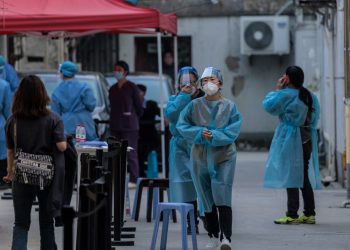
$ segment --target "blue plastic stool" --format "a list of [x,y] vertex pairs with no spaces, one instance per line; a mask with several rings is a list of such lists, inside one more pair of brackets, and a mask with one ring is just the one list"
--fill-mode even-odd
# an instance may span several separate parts
[[191,232],[192,236],[192,240],[193,250],[197,250],[196,230],[195,225],[194,213],[194,209],[192,204],[184,203],[159,203],[157,207],[157,212],[154,229],[152,239],[151,246],[150,250],[155,250],[161,214],[163,211],[163,222],[161,239],[160,248],[162,250],[166,249],[167,238],[169,219],[171,213],[174,208],[179,211],[181,216],[182,238],[182,250],[188,250],[187,243],[187,215],[189,212],[190,218]]

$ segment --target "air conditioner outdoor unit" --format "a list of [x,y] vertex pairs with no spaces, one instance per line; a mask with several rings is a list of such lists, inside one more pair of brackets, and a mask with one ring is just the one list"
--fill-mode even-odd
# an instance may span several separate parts
[[289,20],[289,16],[245,16],[240,18],[240,36],[241,54],[246,55],[278,55],[289,54],[290,50]]

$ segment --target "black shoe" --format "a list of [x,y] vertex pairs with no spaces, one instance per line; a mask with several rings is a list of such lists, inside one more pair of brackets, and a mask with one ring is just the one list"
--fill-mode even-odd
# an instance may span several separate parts
[[199,218],[201,219],[205,230],[208,232],[210,232],[208,230],[206,221],[205,216],[200,216]]
[[60,216],[54,218],[55,222],[55,227],[62,227],[63,225],[62,217]]

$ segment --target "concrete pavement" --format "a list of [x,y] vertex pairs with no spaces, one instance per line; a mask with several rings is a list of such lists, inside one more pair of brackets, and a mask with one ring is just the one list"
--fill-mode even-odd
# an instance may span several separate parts
[[[350,210],[339,207],[346,196],[346,191],[332,184],[326,189],[315,191],[317,225],[275,225],[272,220],[285,214],[286,206],[286,194],[285,190],[262,189],[262,182],[265,162],[267,157],[267,153],[255,153],[239,152],[238,156],[234,186],[233,199],[233,231],[232,244],[234,250],[336,250],[350,250]],[[144,194],[139,223],[129,219],[127,225],[137,227],[135,247],[119,247],[115,249],[123,249],[138,250],[149,249],[153,228],[153,223],[147,223],[145,217],[146,196]],[[12,202],[0,200],[0,250],[10,249],[13,218]],[[180,223],[171,223],[169,225],[168,250],[181,249],[181,238]],[[39,250],[38,214],[32,211],[32,227],[29,234],[28,250]],[[200,223],[200,233],[197,237],[199,249],[204,249],[208,237]],[[56,236],[58,249],[62,249],[62,229],[56,229]],[[131,189],[131,206],[135,192]],[[190,246],[192,241],[188,237]],[[157,239],[159,244],[160,234]]]

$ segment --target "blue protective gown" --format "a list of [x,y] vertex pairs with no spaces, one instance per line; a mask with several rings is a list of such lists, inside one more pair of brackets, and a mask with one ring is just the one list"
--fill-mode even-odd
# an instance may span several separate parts
[[176,124],[179,118],[181,112],[192,100],[191,95],[182,92],[177,95],[171,96],[165,110],[165,116],[170,122],[169,128],[172,135],[170,143],[169,167],[170,191],[170,200],[173,202],[189,202],[194,201],[198,198],[196,192],[190,172],[191,167],[190,156],[191,146],[190,141],[188,141],[180,134],[176,128]]
[[11,98],[12,96],[10,87],[9,83],[4,80],[0,79],[0,160],[6,159],[6,155],[5,130],[5,124],[10,114],[11,110]]
[[4,66],[4,70],[2,74],[1,78],[7,81],[9,84],[12,94],[15,92],[18,86],[19,82],[18,76],[16,71],[13,67],[13,66],[7,63]]
[[[184,110],[181,115],[176,127],[181,135],[186,139],[193,142],[191,153],[191,158],[192,166],[191,173],[199,199],[203,204],[205,212],[211,212],[214,204],[218,206],[231,206],[232,194],[232,187],[236,162],[236,150],[235,141],[239,134],[242,121],[242,117],[234,103],[224,98],[217,101],[208,101],[204,97],[193,100]],[[201,136],[203,129],[208,129],[212,134],[212,140],[208,141]]]
[[96,100],[92,91],[90,87],[85,83],[80,82],[75,79],[71,79],[62,81],[57,88],[53,91],[52,96],[52,100],[51,109],[55,112],[61,116],[64,123],[65,133],[70,134],[75,134],[76,127],[79,123],[84,125],[86,130],[86,136],[87,140],[93,140],[97,139],[96,131],[94,121],[93,121],[91,112],[93,111],[96,105]]
[[[300,127],[304,125],[308,110],[308,108],[299,98],[299,90],[295,89],[288,88],[277,91],[270,92],[265,98],[263,102],[263,106],[266,111],[271,114],[279,117],[280,123],[277,127],[273,138],[267,162],[264,180],[264,186],[270,188],[299,188],[303,187],[304,174],[303,152]],[[311,184],[313,188],[321,188],[319,172],[317,141],[317,124],[319,119],[320,109],[317,97],[311,93],[313,100],[313,110],[310,123],[311,131],[312,155],[308,173]]]

